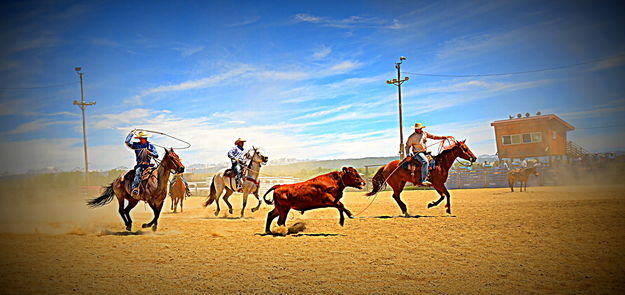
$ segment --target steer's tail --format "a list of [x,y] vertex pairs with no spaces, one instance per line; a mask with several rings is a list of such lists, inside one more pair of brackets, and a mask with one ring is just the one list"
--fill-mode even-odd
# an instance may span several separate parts
[[111,183],[110,185],[105,188],[105,190],[101,196],[87,201],[87,206],[94,208],[98,207],[103,206],[111,202],[114,196],[113,184]]
[[372,196],[376,194],[385,187],[385,179],[383,175],[383,171],[386,166],[381,166],[376,173],[372,179],[372,187],[373,185],[372,191],[366,194],[366,196]]
[[273,201],[272,200],[268,200],[266,197],[270,192],[281,186],[282,185],[275,185],[272,187],[264,194],[263,199],[267,205],[272,205],[273,203]]

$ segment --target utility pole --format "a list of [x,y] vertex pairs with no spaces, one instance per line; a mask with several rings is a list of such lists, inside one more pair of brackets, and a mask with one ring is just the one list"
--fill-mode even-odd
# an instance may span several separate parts
[[399,152],[400,156],[400,160],[405,157],[404,148],[403,132],[402,105],[401,86],[404,82],[409,80],[409,77],[404,77],[404,79],[401,79],[400,67],[402,62],[407,59],[403,56],[401,56],[400,61],[395,63],[395,67],[397,70],[397,79],[387,80],[386,83],[396,85],[398,88],[399,121],[400,141]]
[[86,107],[91,105],[95,105],[96,103],[95,101],[86,103],[84,99],[83,75],[81,71],[81,67],[76,67],[75,70],[79,75],[80,79],[81,93],[81,101],[74,100],[73,104],[79,106],[82,112],[82,116],[83,138],[84,151],[85,169],[85,183],[87,184],[89,183],[88,168],[88,156],[87,147],[86,134],[85,111]]

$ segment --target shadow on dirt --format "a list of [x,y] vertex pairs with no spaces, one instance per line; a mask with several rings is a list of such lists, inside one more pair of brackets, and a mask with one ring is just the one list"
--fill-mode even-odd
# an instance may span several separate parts
[[454,218],[457,216],[453,215],[432,216],[430,215],[414,215],[408,216],[400,215],[394,216],[386,215],[382,215],[380,216],[368,216],[356,217],[353,219],[385,219],[406,218],[414,218],[412,219],[421,218]]
[[99,236],[113,235],[114,236],[133,236],[144,235],[148,233],[141,230],[138,230],[134,232],[132,231],[122,231],[116,232],[118,231],[103,230],[103,231],[99,233]]
[[199,219],[214,220],[242,220],[253,219],[255,218],[249,217],[242,217],[226,216],[223,216],[219,217],[198,217]]

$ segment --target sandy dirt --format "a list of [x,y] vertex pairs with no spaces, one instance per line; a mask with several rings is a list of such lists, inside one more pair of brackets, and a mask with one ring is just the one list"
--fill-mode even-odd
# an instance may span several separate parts
[[[307,228],[302,234],[280,237],[262,236],[268,205],[242,219],[237,218],[241,203],[240,194],[231,197],[236,215],[231,215],[214,216],[214,205],[203,210],[200,205],[204,198],[192,197],[185,202],[184,213],[169,213],[169,198],[157,232],[141,231],[126,236],[115,202],[99,209],[90,209],[83,205],[83,197],[76,197],[74,201],[23,201],[2,200],[0,224],[0,293],[7,294],[127,294],[153,293],[162,294],[192,293],[295,294],[406,294],[422,293],[445,294],[573,294],[620,293],[625,287],[625,186],[614,186],[605,188],[571,187],[530,187],[527,193],[510,193],[508,189],[452,190],[452,216],[444,213],[444,203],[429,210],[425,205],[438,197],[434,191],[404,192],[403,197],[415,219],[398,217],[400,211],[387,191],[379,194],[372,205],[357,219],[347,219],[344,227],[339,226],[337,210],[328,209],[292,214],[287,224],[304,221]],[[354,213],[360,212],[371,201],[360,193],[348,193],[342,201]],[[141,203],[133,212],[135,231],[153,215]],[[256,205],[256,200],[251,196],[248,209]]]

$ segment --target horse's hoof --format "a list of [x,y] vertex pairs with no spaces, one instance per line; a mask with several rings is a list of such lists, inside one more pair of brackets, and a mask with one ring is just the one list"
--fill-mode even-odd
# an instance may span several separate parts
[[447,214],[451,214],[451,210],[449,209],[447,209],[446,212]]
[[219,216],[219,211],[215,211],[214,215],[217,216]]
[[252,208],[251,211],[252,213],[257,211],[259,209],[255,208]]
[[229,210],[229,214],[233,214],[233,210]]
[[142,228],[146,228],[151,226],[148,224],[142,224]]
[[404,215],[404,217],[411,217],[409,213],[405,212]]
[[155,231],[153,232],[157,231],[157,225],[156,224],[152,226],[152,231]]
[[428,203],[427,208],[428,206],[428,209],[434,206],[434,204],[432,203]]
[[132,230],[132,226],[126,226],[126,231],[131,232]]

